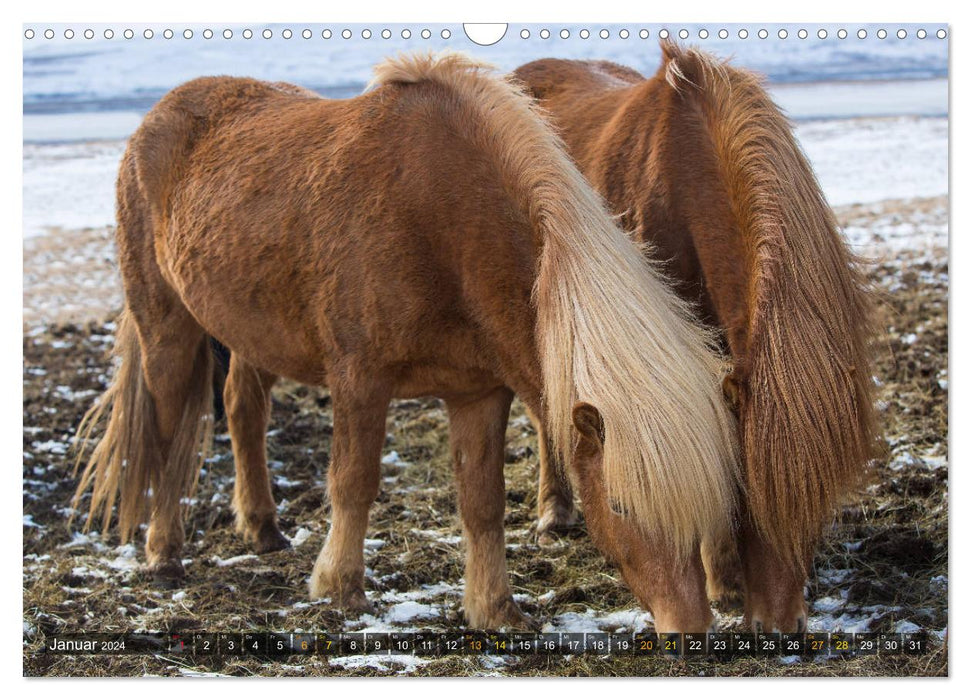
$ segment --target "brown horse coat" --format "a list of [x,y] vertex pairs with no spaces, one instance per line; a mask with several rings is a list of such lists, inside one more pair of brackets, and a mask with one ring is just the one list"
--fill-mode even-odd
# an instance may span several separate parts
[[[743,528],[755,528],[744,547],[752,619],[788,628],[804,617],[801,587],[822,529],[857,481],[871,454],[873,435],[869,350],[869,303],[865,283],[790,127],[754,75],[697,51],[662,42],[663,64],[649,80],[631,69],[604,61],[541,60],[522,66],[514,73],[547,111],[581,170],[637,239],[650,245],[683,296],[698,303],[706,320],[722,328],[735,365],[725,390],[737,402],[746,475],[748,517]],[[764,591],[767,568],[780,586]]]
[[[127,311],[117,342],[123,368],[98,411],[113,405],[108,428],[82,479],[78,494],[94,482],[93,514],[103,507],[106,521],[117,489],[121,487],[121,533],[130,535],[151,505],[148,562],[163,575],[180,576],[178,502],[196,469],[193,457],[208,410],[199,377],[209,371],[208,335],[233,350],[225,399],[238,473],[235,501],[239,528],[264,551],[280,544],[266,473],[264,440],[270,388],[278,375],[330,388],[334,407],[334,443],[329,478],[333,524],[312,578],[311,591],[356,609],[368,606],[363,590],[363,541],[369,506],[377,491],[388,399],[431,394],[446,399],[461,512],[468,541],[466,612],[473,625],[521,624],[506,581],[502,535],[502,444],[512,391],[519,395],[550,435],[554,449],[580,478],[585,507],[612,531],[594,535],[663,628],[700,630],[710,621],[697,554],[698,541],[729,527],[737,485],[734,421],[720,394],[722,364],[708,335],[606,212],[526,97],[461,56],[401,58],[378,67],[378,88],[351,100],[325,100],[293,86],[230,78],[202,78],[175,89],[152,110],[129,144],[118,182],[118,240]],[[602,422],[603,431],[574,431],[574,405],[585,401],[584,425]]]

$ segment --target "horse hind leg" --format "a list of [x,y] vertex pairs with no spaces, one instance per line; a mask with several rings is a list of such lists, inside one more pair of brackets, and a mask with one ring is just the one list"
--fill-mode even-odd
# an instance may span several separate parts
[[278,377],[246,362],[237,354],[231,355],[224,391],[224,406],[233,448],[236,476],[234,488],[233,508],[236,515],[236,528],[260,555],[290,547],[289,540],[279,531],[266,456],[266,433],[271,411],[271,390]]
[[484,396],[469,400],[447,402],[450,421],[450,437],[460,510],[467,547],[465,582],[465,611],[469,624],[478,629],[531,628],[531,623],[513,600],[507,573],[505,556],[504,513],[506,491],[503,473],[505,434],[512,394],[507,388],[500,388]]
[[[153,222],[144,184],[139,177],[137,147],[130,147],[122,162],[118,179],[118,224],[116,234],[121,275],[126,296],[125,309],[119,323],[114,351],[122,360],[103,405],[112,404],[108,426],[85,471],[79,490],[93,481],[92,513],[100,503],[108,517],[117,492],[121,492],[118,517],[122,540],[128,540],[149,513],[146,551],[148,569],[159,583],[166,585],[178,582],[185,574],[180,555],[184,539],[182,516],[183,500],[193,491],[212,432],[213,363],[207,334],[187,309],[177,291],[166,282],[158,262],[156,245],[163,234]],[[95,420],[102,409],[96,408],[90,417]]]
[[200,450],[205,450],[212,428],[212,364],[207,335],[183,306],[169,307],[163,316],[156,317],[133,310],[141,341],[143,377],[154,409],[154,423],[145,420],[141,425],[141,434],[133,438],[157,447],[158,462],[152,467],[151,487],[153,492],[149,525],[146,542],[146,557],[149,571],[159,586],[176,585],[185,576],[180,554],[185,540],[182,520],[182,501],[194,488],[201,464]]
[[[355,387],[338,384],[331,387],[334,421],[334,431],[331,460],[327,478],[331,507],[331,527],[327,540],[316,561],[310,583],[311,598],[330,597],[335,604],[349,612],[365,612],[373,610],[364,592],[364,564],[363,551],[370,507],[377,495],[380,481],[380,454],[385,440],[386,418],[391,392],[382,387]],[[365,373],[346,372],[346,377]]]
[[555,533],[567,530],[575,525],[577,517],[571,485],[562,469],[558,468],[555,450],[546,436],[540,422],[531,416],[533,423],[537,427],[539,450],[539,473],[537,503],[538,516],[537,529],[537,542],[542,546],[548,546],[556,541]]

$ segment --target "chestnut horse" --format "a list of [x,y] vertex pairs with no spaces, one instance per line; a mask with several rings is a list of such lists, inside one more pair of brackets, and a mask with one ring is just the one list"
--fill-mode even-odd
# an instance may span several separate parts
[[402,57],[377,67],[376,89],[349,100],[327,100],[294,86],[223,77],[198,79],[173,90],[154,107],[130,141],[118,179],[118,243],[126,303],[115,346],[122,363],[109,390],[81,428],[87,432],[110,405],[110,419],[79,484],[78,497],[93,484],[89,521],[101,510],[107,528],[119,489],[119,528],[124,539],[149,515],[146,549],[149,570],[165,582],[182,579],[180,502],[191,492],[212,420],[211,337],[232,350],[224,396],[237,473],[234,501],[238,529],[262,552],[284,547],[270,490],[265,441],[272,386],[279,376],[330,388],[335,427],[328,478],[332,524],[311,578],[310,593],[351,610],[366,610],[363,549],[369,509],[378,489],[389,399],[434,394],[446,402],[460,513],[467,545],[465,613],[470,624],[483,629],[527,625],[507,581],[504,538],[504,438],[511,399],[517,393],[548,434],[555,455],[576,479],[595,543],[613,560],[660,630],[706,630],[712,622],[698,543],[730,529],[739,478],[734,418],[720,390],[724,367],[714,339],[613,221],[528,99],[509,83],[460,55]]
[[[541,60],[520,67],[515,74],[548,113],[582,172],[640,241],[649,243],[684,297],[700,304],[705,321],[721,327],[734,367],[724,386],[737,409],[746,487],[739,539],[747,618],[753,627],[791,631],[805,628],[804,583],[824,526],[857,482],[872,452],[873,428],[869,350],[869,299],[864,280],[789,124],[754,75],[700,52],[662,41],[663,65],[650,80],[626,67],[602,61]],[[738,584],[738,551],[734,543],[709,541],[703,546],[711,596],[718,599]],[[568,488],[560,487],[551,468],[541,467],[541,492],[549,494],[541,520],[552,521],[573,504]]]

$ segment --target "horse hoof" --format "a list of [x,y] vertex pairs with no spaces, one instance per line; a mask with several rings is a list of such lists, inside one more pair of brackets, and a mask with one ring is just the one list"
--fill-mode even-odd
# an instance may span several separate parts
[[709,585],[707,593],[709,600],[717,606],[718,610],[724,612],[742,609],[744,603],[744,596],[740,587],[729,587],[713,586]]
[[577,515],[575,509],[554,508],[541,516],[537,526],[536,537],[537,544],[543,548],[557,544],[560,539],[558,535],[566,532],[577,524]]
[[291,544],[288,538],[283,535],[275,523],[270,522],[262,527],[255,539],[254,549],[255,553],[260,555],[291,548]]
[[537,532],[537,544],[541,547],[546,548],[554,546],[558,543],[560,538],[554,533],[551,531]]
[[337,604],[340,609],[346,614],[358,615],[363,614],[374,614],[376,611],[374,606],[367,598],[363,590],[358,589],[340,598]]
[[181,587],[185,577],[185,570],[180,560],[173,558],[148,567],[148,573],[151,577],[153,586],[159,589],[166,590],[171,590]]
[[469,621],[471,626],[478,629],[495,630],[521,630],[535,632],[540,632],[540,625],[522,611],[512,598],[508,598],[494,607],[489,615],[469,615]]

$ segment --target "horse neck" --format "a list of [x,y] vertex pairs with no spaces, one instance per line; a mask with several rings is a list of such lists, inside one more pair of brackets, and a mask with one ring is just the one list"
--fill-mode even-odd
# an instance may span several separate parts
[[734,203],[724,172],[701,114],[682,102],[678,94],[662,78],[655,76],[622,91],[604,92],[602,97],[614,110],[597,133],[569,146],[582,155],[581,166],[634,237],[653,248],[653,254],[682,296],[698,304],[703,318],[725,329],[728,344],[734,357],[746,357],[755,263],[752,250],[743,240]]

